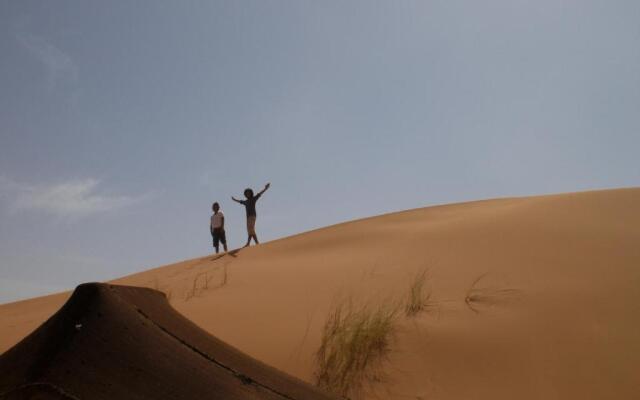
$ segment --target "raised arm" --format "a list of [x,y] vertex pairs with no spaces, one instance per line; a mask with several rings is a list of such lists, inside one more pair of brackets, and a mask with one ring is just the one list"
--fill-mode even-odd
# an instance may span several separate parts
[[261,196],[268,188],[269,190],[270,184],[271,183],[267,183],[262,191],[261,191],[255,196],[257,197]]
[[242,204],[242,201],[237,199],[236,198],[232,196],[232,198],[231,196],[232,200],[238,203]]

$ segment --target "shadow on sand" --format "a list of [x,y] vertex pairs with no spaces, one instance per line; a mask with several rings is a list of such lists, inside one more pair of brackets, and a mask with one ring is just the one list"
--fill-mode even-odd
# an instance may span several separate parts
[[242,248],[238,248],[221,254],[217,254],[210,260],[213,261],[214,261],[226,256],[230,256],[234,258],[236,258],[238,253],[242,250]]

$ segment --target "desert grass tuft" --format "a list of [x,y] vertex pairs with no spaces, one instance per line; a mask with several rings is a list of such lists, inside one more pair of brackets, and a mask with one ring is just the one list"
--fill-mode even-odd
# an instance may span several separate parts
[[357,306],[351,301],[346,301],[337,304],[329,313],[322,333],[321,344],[316,354],[317,367],[316,374],[316,382],[318,386],[332,393],[346,397],[359,395],[366,385],[381,380],[383,376],[380,368],[389,352],[399,308],[396,304],[375,306],[370,304],[362,306]]
[[425,286],[428,271],[426,269],[417,273],[413,279],[409,288],[404,308],[405,315],[408,317],[413,317],[431,306],[430,297],[431,299],[431,291],[427,292]]

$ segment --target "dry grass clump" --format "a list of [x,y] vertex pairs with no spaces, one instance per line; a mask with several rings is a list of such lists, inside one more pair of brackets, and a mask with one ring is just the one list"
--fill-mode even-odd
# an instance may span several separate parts
[[416,275],[411,283],[404,308],[405,316],[410,317],[417,315],[432,305],[430,301],[431,296],[431,292],[426,292],[425,285],[427,277],[427,270],[425,269],[416,274]]
[[389,351],[399,307],[395,305],[374,305],[355,306],[352,301],[338,303],[330,312],[324,326],[320,347],[316,354],[317,363],[316,380],[317,385],[330,392],[342,396],[358,396],[365,384],[379,381],[383,378],[380,367]]

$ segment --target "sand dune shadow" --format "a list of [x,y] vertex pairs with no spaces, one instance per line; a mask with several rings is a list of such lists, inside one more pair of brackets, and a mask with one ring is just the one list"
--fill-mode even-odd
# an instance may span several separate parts
[[211,259],[210,261],[215,261],[226,256],[231,256],[229,257],[237,258],[237,254],[240,252],[241,248],[240,248],[219,254],[214,255]]

